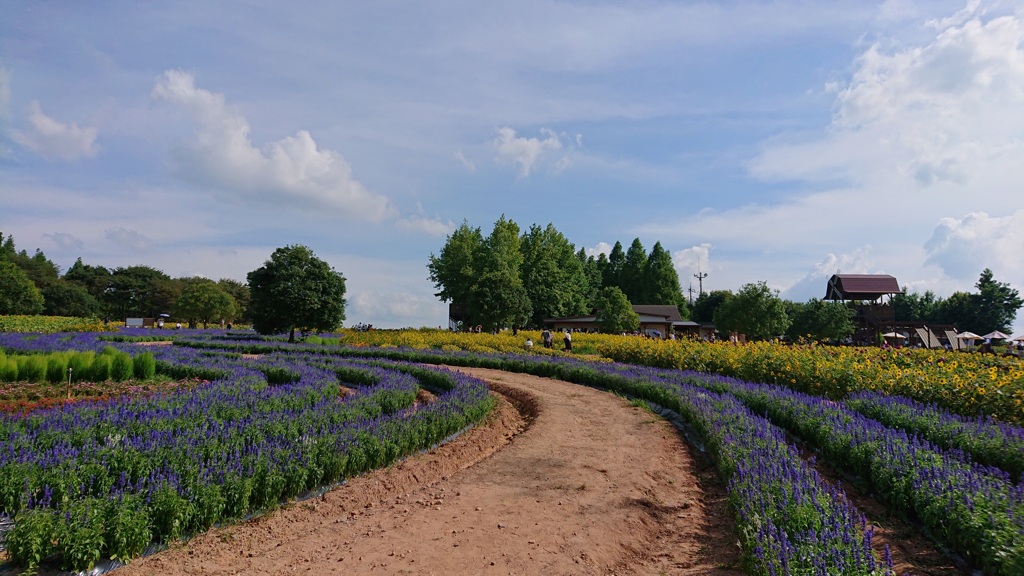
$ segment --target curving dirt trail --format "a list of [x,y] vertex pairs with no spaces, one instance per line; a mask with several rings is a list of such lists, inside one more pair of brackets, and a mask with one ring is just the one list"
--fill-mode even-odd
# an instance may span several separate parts
[[117,575],[240,574],[667,574],[738,575],[738,548],[721,489],[701,480],[714,476],[668,423],[610,394],[555,380],[481,369],[464,370],[487,380],[502,400],[486,424],[439,448],[353,480],[315,500],[296,503],[252,521],[215,530],[117,570]]

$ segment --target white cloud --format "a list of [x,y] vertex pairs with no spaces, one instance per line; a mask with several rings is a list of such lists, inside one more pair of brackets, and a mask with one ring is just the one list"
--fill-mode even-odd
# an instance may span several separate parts
[[986,266],[1016,285],[1024,285],[1024,260],[1021,256],[1024,245],[1024,209],[1003,217],[992,217],[983,212],[971,213],[960,219],[944,218],[938,223],[931,237],[924,245],[927,255],[926,263],[938,265],[949,277],[962,280],[975,279]]
[[104,237],[119,247],[135,251],[145,251],[152,245],[151,240],[137,231],[128,229],[121,227],[110,228],[105,230]]
[[268,143],[261,148],[254,147],[250,139],[250,128],[246,118],[226,105],[224,95],[197,88],[192,74],[170,69],[158,78],[152,92],[153,97],[183,106],[188,110],[195,125],[195,140],[179,148],[174,155],[176,173],[182,178],[202,187],[213,187],[243,201],[256,200],[268,203],[297,202],[312,210],[334,209],[347,218],[377,222],[396,216],[397,212],[386,197],[370,191],[354,178],[350,166],[340,154],[331,150],[320,149],[308,131],[300,130],[294,135]]
[[[81,127],[76,123],[65,124],[50,117],[44,113],[38,101],[32,101],[29,107],[29,131],[11,130],[11,136],[15,142],[50,161],[72,161],[94,156],[99,152],[96,145],[97,131],[96,127]],[[7,83],[0,82],[0,93]]]
[[468,172],[473,173],[476,171],[476,166],[474,162],[465,157],[461,151],[456,151],[454,157]]
[[699,271],[707,271],[710,267],[710,252],[713,245],[706,243],[693,246],[692,247],[676,251],[672,253],[673,264],[678,269],[688,270],[691,269],[695,272]]
[[595,247],[591,248],[586,248],[586,253],[588,256],[592,256],[596,258],[601,254],[605,254],[607,256],[611,251],[613,247],[612,245],[606,242],[599,242]]
[[66,251],[76,251],[81,250],[84,245],[83,241],[72,234],[61,232],[57,232],[55,233],[43,234],[42,237],[50,240],[61,250]]
[[406,292],[354,292],[348,295],[348,303],[346,314],[348,325],[363,322],[374,323],[375,319],[386,318],[390,320],[388,327],[407,327],[418,328],[423,326],[413,325],[409,323],[412,318],[437,318],[438,325],[446,326],[447,306],[429,294],[418,294]]
[[[546,161],[564,148],[560,136],[550,129],[544,128],[540,130],[542,138],[530,138],[517,136],[516,130],[509,127],[498,128],[496,136],[490,142],[497,152],[496,160],[502,164],[514,164],[519,166],[519,177],[527,177],[537,164]],[[554,168],[557,172],[567,167],[568,158],[563,155],[553,161]]]
[[872,267],[871,246],[862,246],[849,253],[837,254],[829,253],[804,276],[780,294],[783,298],[795,301],[804,301],[814,298],[820,299],[824,297],[828,280],[832,275],[841,273],[848,274],[880,274],[885,272]]
[[429,218],[416,215],[404,217],[397,219],[395,225],[403,229],[423,232],[432,236],[445,236],[454,231],[456,227],[452,221],[443,221],[439,219]]

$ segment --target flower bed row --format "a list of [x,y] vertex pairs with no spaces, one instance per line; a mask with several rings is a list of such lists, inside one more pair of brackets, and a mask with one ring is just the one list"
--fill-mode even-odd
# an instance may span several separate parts
[[[31,569],[49,558],[65,569],[84,570],[103,557],[126,560],[139,554],[150,542],[163,542],[277,505],[281,501],[391,462],[399,457],[427,447],[483,417],[493,404],[484,383],[453,373],[413,366],[312,366],[318,359],[279,355],[252,361],[199,351],[165,349],[156,353],[159,365],[223,373],[223,377],[187,392],[116,401],[104,401],[37,411],[26,417],[4,417],[0,429],[0,512],[15,519],[5,545],[13,561]],[[339,372],[363,374],[359,392],[344,399],[338,398]],[[433,404],[410,411],[420,379],[442,393]]]
[[601,355],[620,362],[671,369],[688,370],[732,376],[746,381],[774,383],[796,390],[837,400],[859,391],[874,391],[910,398],[920,402],[937,404],[945,410],[967,416],[988,415],[1005,422],[1024,424],[1024,360],[987,355],[918,349],[887,350],[876,348],[799,345],[788,346],[765,342],[737,346],[724,342],[664,341],[639,338],[603,338],[594,346]]
[[839,403],[772,385],[751,383],[729,378],[710,379],[694,373],[678,375],[682,381],[695,382],[712,390],[734,395],[755,411],[807,441],[838,469],[845,470],[868,485],[875,494],[893,508],[920,521],[937,540],[989,574],[1010,576],[1024,573],[1024,486],[1014,483],[1006,471],[976,463],[959,450],[946,450],[904,430],[890,428]]
[[846,406],[890,427],[899,428],[918,435],[946,449],[962,450],[979,463],[1000,468],[1010,473],[1014,480],[1020,482],[1024,473],[1024,427],[1003,423],[988,416],[970,418],[950,413],[933,404],[926,404],[906,398],[865,391],[854,395],[843,401]]

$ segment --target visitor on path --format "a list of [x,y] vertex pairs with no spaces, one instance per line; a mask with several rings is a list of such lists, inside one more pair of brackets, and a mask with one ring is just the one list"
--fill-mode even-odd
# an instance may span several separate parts
[[526,338],[525,346],[528,351],[532,350],[533,344],[532,340],[530,338]]
[[564,334],[564,339],[563,337],[565,348],[565,352],[572,352],[572,344],[571,333],[567,329]]
[[542,338],[544,347],[549,349],[552,348],[553,342],[553,338],[551,333],[548,329],[544,329],[542,333]]

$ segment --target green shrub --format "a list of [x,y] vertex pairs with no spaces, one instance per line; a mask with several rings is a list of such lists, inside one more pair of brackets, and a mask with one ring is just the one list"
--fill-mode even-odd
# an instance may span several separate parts
[[110,379],[111,369],[111,360],[110,356],[104,355],[100,355],[95,358],[90,370],[90,379],[97,382],[102,382]]
[[75,382],[91,379],[92,368],[95,358],[95,352],[91,351],[73,352],[68,360],[67,368],[71,371],[71,379]]
[[156,367],[155,360],[151,352],[147,352],[134,357],[134,373],[136,378],[145,380],[155,377]]
[[37,355],[23,356],[18,358],[18,379],[21,381],[40,383],[45,382],[47,367],[47,360],[45,356]]
[[116,356],[112,356],[110,374],[112,380],[120,382],[131,379],[134,373],[134,364],[130,355],[125,352],[118,352]]
[[18,380],[19,369],[17,361],[12,358],[8,358],[5,360],[0,360],[0,381],[9,382],[14,382]]
[[48,509],[37,509],[24,512],[17,516],[17,520],[6,536],[6,547],[11,560],[31,574],[53,551],[53,536],[56,525],[56,512]]
[[51,383],[57,383],[65,381],[67,377],[67,359],[65,354],[51,354],[47,359],[46,376],[46,380]]
[[127,496],[114,500],[108,501],[105,513],[105,556],[115,560],[126,562],[133,558],[141,555],[153,537],[150,528],[150,518],[147,510],[139,496]]

